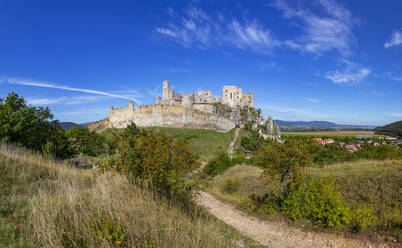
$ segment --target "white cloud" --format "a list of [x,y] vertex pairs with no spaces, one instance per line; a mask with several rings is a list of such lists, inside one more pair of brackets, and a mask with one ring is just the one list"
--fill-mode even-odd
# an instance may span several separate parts
[[189,7],[182,16],[172,16],[174,20],[163,27],[156,27],[155,31],[163,37],[169,38],[174,41],[186,47],[197,47],[203,49],[208,49],[215,46],[225,47],[229,46],[241,49],[251,49],[257,52],[264,53],[268,52],[271,48],[279,46],[280,42],[273,37],[270,30],[264,27],[256,19],[244,19],[242,22],[234,18],[226,18],[220,13],[213,15],[208,14],[199,8],[195,7]]
[[363,67],[346,59],[339,61],[343,64],[345,64],[345,68],[341,71],[337,70],[336,71],[328,72],[327,73],[325,77],[335,83],[340,84],[353,84],[358,83],[365,79],[366,78],[371,74],[371,70]]
[[402,44],[402,32],[400,31],[394,31],[392,35],[390,40],[383,45],[385,46],[383,47],[388,48]]
[[390,73],[390,72],[387,72],[386,75],[392,80],[398,81],[402,81],[402,76],[395,76]]
[[156,27],[154,30],[156,34],[174,41],[186,47],[195,47],[203,49],[209,49],[213,47],[235,47],[241,49],[250,49],[260,53],[268,53],[274,48],[282,47],[312,53],[319,55],[326,51],[337,50],[343,54],[350,54],[351,47],[355,45],[355,38],[352,32],[352,28],[358,23],[352,15],[350,11],[330,0],[320,0],[321,14],[315,14],[307,9],[289,7],[284,0],[277,0],[273,6],[280,10],[285,18],[291,20],[291,23],[302,30],[303,34],[291,39],[281,40],[275,37],[271,29],[255,18],[248,18],[244,17],[240,20],[229,16],[225,16],[221,13],[211,14],[206,13],[202,9],[193,6],[186,9],[185,13],[179,14],[168,8],[170,20],[163,26]]
[[328,118],[328,116],[324,114],[319,113],[310,109],[304,109],[288,107],[284,107],[275,105],[264,105],[266,106],[261,106],[261,109],[268,111],[270,114],[274,114],[278,118],[293,118],[295,117],[301,119],[299,118],[307,119],[305,118],[314,119],[319,119]]
[[393,112],[393,113],[388,112],[384,113],[390,116],[397,117],[402,117],[402,113],[397,113]]
[[343,72],[335,71],[334,73],[330,74],[327,75],[326,78],[329,79],[335,83],[341,84],[356,83],[360,82],[368,76],[369,76],[371,72],[368,68],[364,68],[353,72]]
[[296,25],[302,29],[304,33],[302,36],[292,40],[285,41],[283,44],[290,48],[313,53],[320,55],[324,52],[332,50],[338,50],[341,54],[346,54],[350,53],[351,48],[355,43],[355,37],[352,32],[353,26],[357,24],[350,11],[330,0],[321,0],[320,3],[326,14],[317,15],[306,9],[289,7],[287,3],[283,0],[276,0],[275,5],[276,8],[282,11],[284,18],[296,21]]
[[28,103],[28,104],[37,105],[43,105],[64,104],[69,105],[84,104],[99,101],[105,98],[104,96],[71,96],[69,97],[48,98],[41,98],[29,97],[26,99]]
[[126,93],[131,93],[127,91],[124,91],[126,94],[116,94],[108,92],[96,90],[79,88],[72,87],[54,84],[53,83],[25,80],[12,78],[7,80],[8,83],[13,84],[30,86],[50,88],[59,89],[70,91],[80,92],[110,97],[136,101],[136,102],[140,103],[140,102],[137,97],[140,96],[137,92],[136,95],[130,94],[132,95],[130,95]]
[[154,97],[160,96],[162,95],[161,92],[162,94],[161,89],[161,84],[158,84],[153,90],[149,89],[147,89],[148,94]]
[[311,98],[307,98],[306,100],[313,103],[318,103],[322,101],[317,99]]

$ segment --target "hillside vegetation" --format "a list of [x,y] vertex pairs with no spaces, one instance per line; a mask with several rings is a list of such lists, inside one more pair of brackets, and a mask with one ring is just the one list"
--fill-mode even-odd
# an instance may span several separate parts
[[255,247],[254,243],[244,239],[239,234],[195,207],[159,197],[143,187],[128,182],[127,178],[121,174],[108,172],[103,174],[90,170],[83,170],[72,168],[66,165],[46,160],[38,154],[4,145],[0,145],[0,152],[0,226],[0,247],[7,247],[238,247],[235,243],[244,240],[247,247]]
[[[402,160],[369,161],[361,160],[362,161],[333,164],[320,168],[305,168],[306,177],[311,177],[321,180],[334,179],[334,187],[339,191],[341,200],[345,202],[345,207],[350,208],[351,213],[350,218],[342,227],[338,226],[335,230],[340,230],[352,232],[361,232],[375,239],[379,234],[383,237],[393,237],[388,240],[401,240],[402,218],[402,199],[400,190],[402,186]],[[208,190],[222,199],[235,203],[239,207],[247,211],[252,212],[262,217],[282,216],[281,209],[287,205],[281,205],[277,200],[280,183],[278,177],[268,184],[265,177],[261,177],[263,170],[258,167],[247,165],[237,165],[227,170],[223,173],[211,179],[207,184]],[[316,222],[301,218],[296,218],[296,223],[313,227]],[[294,197],[299,193],[297,189],[289,194]],[[325,204],[319,196],[315,201]],[[300,199],[296,197],[292,199],[301,204]],[[312,196],[312,191],[307,191],[303,193]],[[292,201],[293,210],[297,209]],[[329,187],[326,183],[322,187]],[[284,198],[289,200],[289,195]],[[322,210],[317,209],[317,214]]]
[[402,120],[384,126],[375,128],[374,130],[376,134],[379,134],[399,137],[402,138]]
[[[196,156],[203,160],[210,160],[218,153],[226,152],[227,149],[230,143],[233,138],[235,130],[234,129],[227,133],[219,132],[213,130],[182,128],[156,127],[148,127],[146,128],[140,128],[142,129],[149,130],[163,134],[175,141],[184,140],[186,144]],[[125,129],[108,129],[100,134],[108,140],[113,140],[114,135],[123,131]]]

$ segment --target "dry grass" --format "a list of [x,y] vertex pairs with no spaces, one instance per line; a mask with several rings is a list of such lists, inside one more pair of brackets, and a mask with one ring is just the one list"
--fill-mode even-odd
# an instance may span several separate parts
[[[264,179],[261,178],[262,169],[258,167],[246,165],[237,165],[230,168],[223,173],[214,177],[208,184],[208,188],[207,190],[222,199],[241,205],[244,200],[249,198],[252,195],[262,195],[271,190],[274,185],[266,185]],[[229,180],[233,180],[239,184],[236,191],[228,193],[225,189],[225,185]]]
[[[305,172],[309,175],[316,177],[323,178],[334,177],[336,183],[343,198],[351,208],[360,207],[364,207],[372,210],[375,219],[368,229],[363,233],[367,235],[375,237],[379,234],[383,237],[392,237],[400,242],[402,241],[401,222],[402,224],[402,160],[364,160],[332,164],[321,168],[305,168]],[[263,181],[260,177],[262,170],[258,167],[242,165],[237,165],[229,169],[220,175],[213,178],[209,181],[207,190],[222,199],[234,203],[238,206],[243,207],[245,200],[252,195],[262,195],[269,193],[275,192],[278,186],[275,180],[270,185],[264,185]],[[225,184],[229,178],[240,183],[239,184],[236,191],[229,192],[224,190]]]
[[5,247],[157,247],[237,247],[234,241],[243,240],[247,246],[258,246],[211,216],[190,204],[186,205],[157,197],[142,187],[130,184],[124,176],[110,173],[100,174],[94,171],[73,169],[64,164],[45,160],[37,154],[4,145],[0,145],[0,194],[1,198],[0,207],[0,246]]
[[303,132],[282,132],[283,135],[309,135],[328,136],[351,136],[364,135],[379,136],[383,136],[381,135],[377,135],[373,132],[375,131],[358,131],[355,130],[351,131],[323,131]]

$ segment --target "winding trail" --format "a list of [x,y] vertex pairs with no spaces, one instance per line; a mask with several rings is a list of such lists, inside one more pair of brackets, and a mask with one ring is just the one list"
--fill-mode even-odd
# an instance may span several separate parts
[[287,223],[279,221],[264,221],[249,215],[237,209],[231,204],[223,202],[211,194],[206,192],[200,191],[198,196],[195,201],[197,205],[204,207],[208,211],[222,221],[231,226],[241,233],[269,247],[292,248],[296,247],[305,248],[338,247],[343,248],[356,248],[365,247],[369,248],[380,247],[391,247],[384,244],[375,244],[368,241],[363,241],[355,239],[346,238],[333,234],[308,231],[302,230],[299,228],[289,226]]
[[233,139],[230,144],[228,149],[227,152],[230,158],[231,160],[233,156],[233,153],[234,147],[238,138],[239,132],[240,132],[240,128],[236,128],[236,129]]
[[[205,209],[219,219],[231,226],[244,235],[259,242],[264,245],[274,248],[318,248],[327,247],[350,248],[372,248],[376,247],[380,248],[391,247],[386,244],[375,244],[371,242],[348,238],[333,234],[309,231],[294,227],[289,226],[286,222],[280,221],[265,221],[245,213],[240,210],[236,209],[234,205],[222,201],[213,195],[207,192],[199,191],[195,199],[195,203]],[[236,143],[239,133],[240,128],[237,128],[232,141],[227,151],[231,159],[232,158],[234,146]]]

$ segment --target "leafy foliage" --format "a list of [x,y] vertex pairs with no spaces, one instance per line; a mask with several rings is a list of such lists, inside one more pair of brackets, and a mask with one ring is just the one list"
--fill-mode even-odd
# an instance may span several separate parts
[[306,178],[291,191],[287,194],[282,204],[282,209],[285,213],[287,215],[293,219],[303,218],[311,220],[325,227],[338,227],[344,224],[348,224],[351,218],[350,209],[345,206],[345,202],[341,198],[335,186],[334,179],[325,180],[321,179]]
[[51,152],[53,156],[60,158],[66,158],[72,155],[69,144],[64,132],[58,125],[57,121],[53,120],[53,116],[48,108],[28,106],[23,97],[19,97],[16,93],[10,93],[5,100],[0,97],[0,139],[4,141],[20,145],[40,152],[46,146],[47,152],[50,152],[49,148],[52,146]]
[[278,175],[280,178],[280,190],[282,194],[291,189],[297,182],[302,174],[302,168],[308,164],[311,160],[309,153],[305,152],[306,147],[294,142],[288,141],[283,144],[275,142],[269,145],[262,146],[255,158],[256,164],[263,168],[268,183],[272,181],[274,177]]
[[106,152],[105,142],[106,142],[104,137],[100,135],[93,131],[91,131],[87,128],[79,126],[73,126],[70,130],[66,131],[66,135],[68,138],[75,155],[76,154],[81,154],[89,156],[96,156]]
[[189,189],[185,181],[185,176],[197,166],[196,162],[192,153],[182,142],[175,143],[171,140],[162,134],[137,128],[135,124],[131,124],[118,136],[118,154],[101,165],[103,169],[111,169],[125,172],[130,178],[143,180],[147,184],[153,189],[163,194],[183,196]]
[[210,176],[214,176],[219,174],[225,170],[233,165],[234,165],[230,159],[230,158],[227,153],[223,152],[221,153],[219,153],[214,159],[210,161],[204,169],[203,171],[208,175]]

